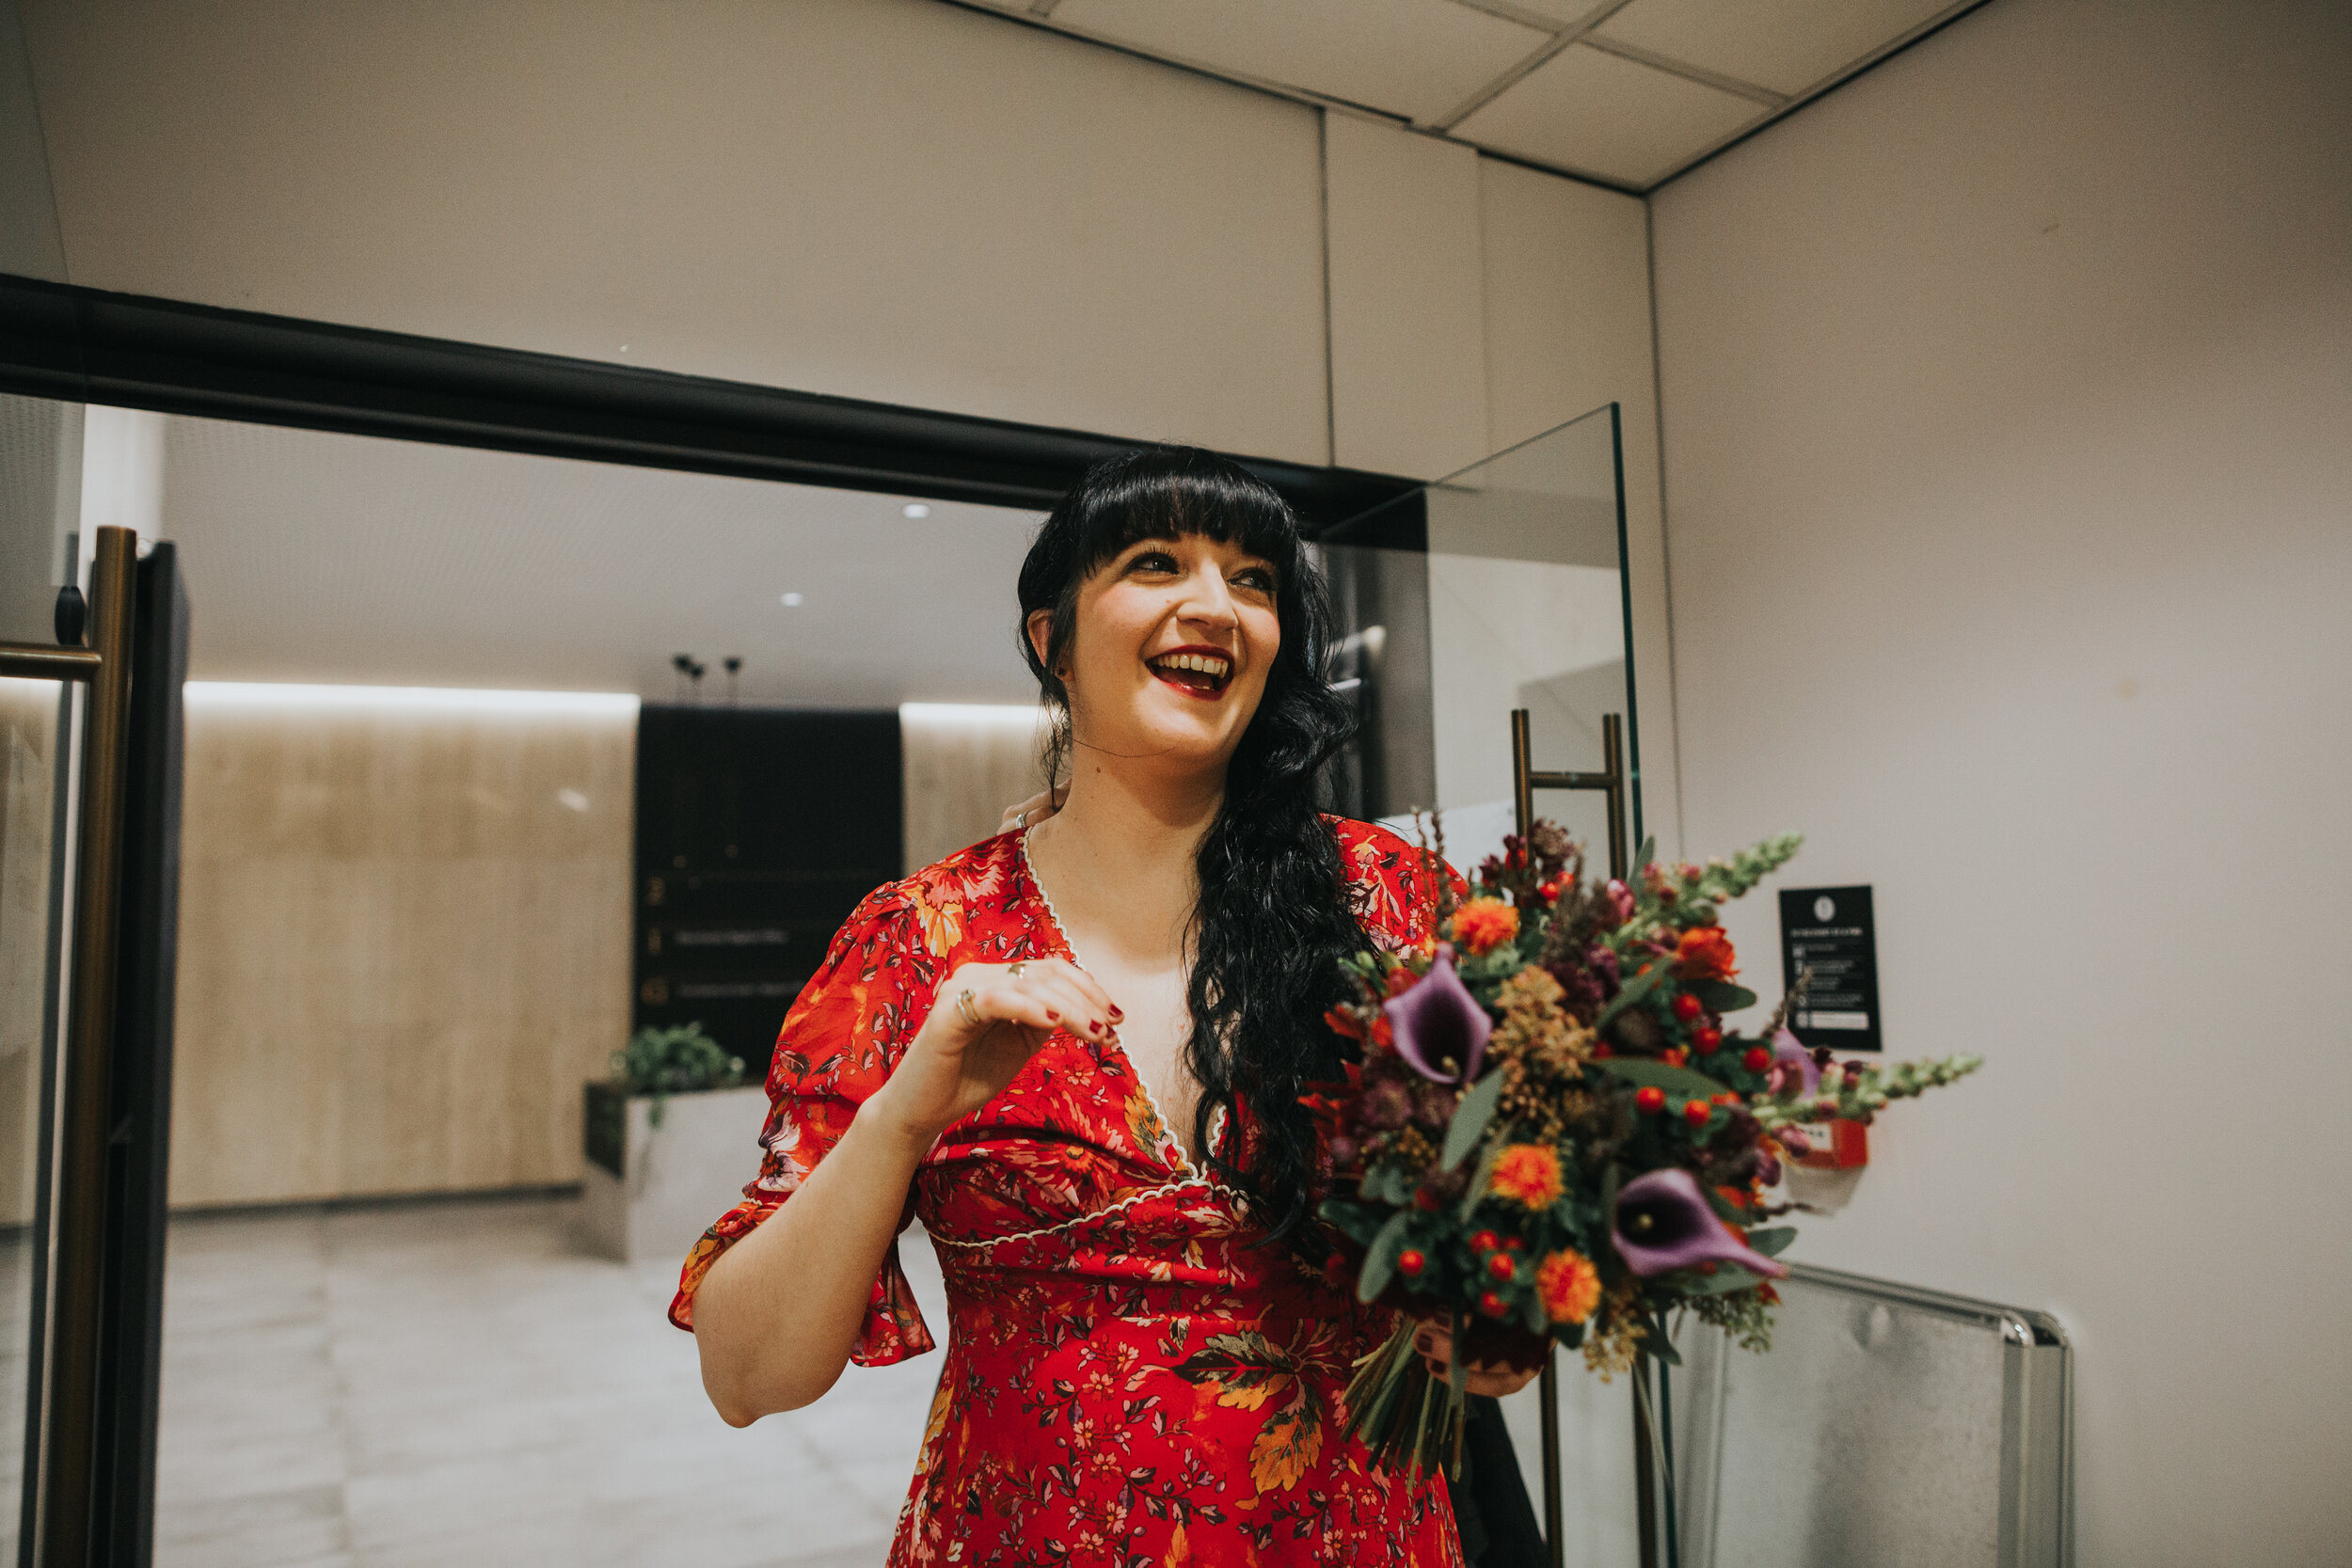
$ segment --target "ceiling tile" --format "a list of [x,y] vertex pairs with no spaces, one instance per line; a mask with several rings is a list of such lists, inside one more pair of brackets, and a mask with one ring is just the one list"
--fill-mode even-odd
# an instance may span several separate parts
[[1454,135],[1475,143],[1541,162],[1645,187],[1732,132],[1770,113],[1762,104],[1578,44],[1570,47],[1454,128]]
[[1053,21],[1163,56],[1290,87],[1426,122],[1444,116],[1548,41],[1544,32],[1443,0],[1064,0],[1052,13]]
[[1595,30],[1597,35],[1788,95],[1799,94],[1949,8],[1953,0],[1635,0]]

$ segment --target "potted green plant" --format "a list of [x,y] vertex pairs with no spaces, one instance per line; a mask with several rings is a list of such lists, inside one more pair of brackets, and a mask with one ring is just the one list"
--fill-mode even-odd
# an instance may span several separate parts
[[585,1085],[581,1217],[584,1238],[593,1251],[627,1263],[663,1258],[681,1259],[704,1227],[734,1202],[755,1162],[757,1139],[767,1108],[763,1087],[746,1082],[746,1063],[714,1040],[696,1023],[640,1030],[612,1057],[612,1078]]

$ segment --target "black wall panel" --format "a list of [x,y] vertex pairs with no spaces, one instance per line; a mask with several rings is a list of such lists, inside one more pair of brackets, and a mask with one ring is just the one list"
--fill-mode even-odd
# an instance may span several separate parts
[[839,926],[866,893],[901,874],[903,801],[899,723],[896,711],[853,712],[647,705],[641,711],[637,749],[634,1028],[696,1022],[757,1074],[764,1071],[785,1012],[816,968]]

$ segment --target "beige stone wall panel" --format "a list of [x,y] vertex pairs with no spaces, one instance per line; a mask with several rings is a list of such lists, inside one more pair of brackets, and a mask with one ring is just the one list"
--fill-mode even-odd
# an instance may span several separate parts
[[220,708],[195,704],[189,717],[172,1200],[183,1207],[524,1185],[576,1179],[580,1086],[627,1037],[632,721],[486,713]]

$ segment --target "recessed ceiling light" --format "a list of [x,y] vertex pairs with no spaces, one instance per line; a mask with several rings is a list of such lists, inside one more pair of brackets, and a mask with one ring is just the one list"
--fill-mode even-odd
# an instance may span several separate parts
[[803,595],[796,592],[787,592],[781,594],[781,602],[785,608],[799,608],[803,602]]
[[931,509],[925,503],[909,503],[902,508],[902,515],[909,519],[921,519],[929,516]]

